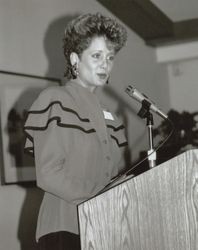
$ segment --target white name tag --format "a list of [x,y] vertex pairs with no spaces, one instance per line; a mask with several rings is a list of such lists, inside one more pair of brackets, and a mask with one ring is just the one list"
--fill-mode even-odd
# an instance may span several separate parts
[[104,118],[110,120],[114,120],[114,118],[112,114],[111,113],[107,111],[103,111],[104,115]]

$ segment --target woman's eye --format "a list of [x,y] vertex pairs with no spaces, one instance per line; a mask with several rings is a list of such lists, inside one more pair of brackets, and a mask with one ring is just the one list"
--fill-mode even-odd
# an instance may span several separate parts
[[94,54],[93,53],[92,57],[98,59],[100,58],[100,54],[98,53]]
[[108,57],[108,59],[109,61],[113,61],[115,57],[116,56],[112,55]]

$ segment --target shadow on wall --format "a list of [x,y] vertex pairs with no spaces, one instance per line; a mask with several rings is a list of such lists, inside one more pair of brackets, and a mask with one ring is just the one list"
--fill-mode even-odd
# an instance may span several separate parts
[[66,16],[60,17],[51,22],[45,34],[44,41],[44,48],[48,61],[48,69],[46,73],[46,77],[55,77],[60,78],[62,82],[65,81],[64,76],[65,61],[63,51],[63,43],[64,31],[67,24],[69,22],[76,17],[80,15],[80,13],[75,13],[77,14]]
[[[24,183],[19,185],[26,190],[26,196],[23,203],[19,220],[18,234],[18,238],[20,242],[21,246],[21,250],[37,250],[36,245],[35,236],[37,220],[39,210],[43,195],[43,191],[36,187],[36,183]],[[63,81],[64,69],[65,65],[63,53],[63,43],[62,41],[65,27],[70,20],[77,16],[77,14],[75,15],[68,16],[57,18],[56,20],[52,21],[47,30],[45,34],[44,43],[44,47],[46,55],[48,59],[48,69],[46,73],[46,77],[54,77],[59,78]]]
[[24,188],[26,192],[26,194],[22,208],[19,220],[18,234],[18,238],[20,242],[21,248],[19,249],[24,250],[37,250],[35,237],[36,231],[36,227],[38,214],[40,205],[43,197],[43,192],[39,189],[35,187],[37,186],[33,183],[29,183],[29,184],[20,185],[20,187]]
[[[21,93],[14,104],[10,107],[10,109],[8,113],[7,125],[5,130],[4,133],[7,133],[8,137],[8,147],[7,151],[8,157],[12,158],[13,160],[13,167],[16,167],[17,169],[21,169],[24,167],[34,167],[34,161],[33,157],[28,154],[25,154],[24,151],[25,135],[23,131],[24,123],[27,117],[27,112],[35,99],[37,98],[42,89],[43,88],[33,87],[32,86],[22,92]],[[17,180],[22,182],[23,178],[23,172],[17,171]]]

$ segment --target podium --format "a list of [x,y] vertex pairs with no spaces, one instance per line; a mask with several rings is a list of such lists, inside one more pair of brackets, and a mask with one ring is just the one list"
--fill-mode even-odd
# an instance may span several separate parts
[[81,243],[82,250],[198,250],[198,149],[190,150],[133,178],[128,179],[93,198],[79,205],[78,209]]

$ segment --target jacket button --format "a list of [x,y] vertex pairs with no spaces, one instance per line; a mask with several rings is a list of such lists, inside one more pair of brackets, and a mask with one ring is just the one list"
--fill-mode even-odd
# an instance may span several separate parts
[[103,141],[104,144],[107,144],[107,140],[105,138]]
[[110,176],[109,173],[104,174],[107,176],[105,177],[109,177]]

